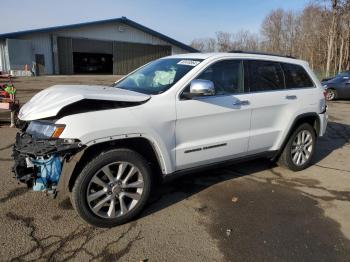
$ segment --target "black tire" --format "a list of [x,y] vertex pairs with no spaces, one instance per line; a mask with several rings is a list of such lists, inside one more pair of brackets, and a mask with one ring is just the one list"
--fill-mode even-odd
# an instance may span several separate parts
[[[314,128],[309,124],[307,123],[303,123],[295,129],[284,148],[282,153],[279,158],[278,163],[280,165],[288,168],[293,171],[300,171],[306,168],[310,165],[315,149],[316,136]],[[308,158],[305,163],[298,165],[297,164],[293,162],[292,155],[292,151],[293,143],[297,137],[302,131],[304,131],[309,132],[307,133],[311,135],[312,142],[311,140],[311,145],[312,147],[311,152]]]
[[326,97],[327,101],[333,101],[337,99],[338,95],[336,90],[334,89],[327,89],[326,93]]
[[[152,181],[151,176],[151,171],[147,162],[141,155],[136,152],[129,149],[114,149],[100,154],[89,162],[78,176],[74,184],[72,191],[71,199],[73,203],[73,206],[83,220],[92,225],[98,227],[113,227],[127,222],[133,219],[141,212],[148,200],[150,194]],[[135,206],[125,214],[111,218],[100,217],[93,212],[89,205],[87,197],[90,183],[95,175],[105,166],[119,161],[122,162],[128,162],[138,169],[143,178],[143,190],[139,199]]]

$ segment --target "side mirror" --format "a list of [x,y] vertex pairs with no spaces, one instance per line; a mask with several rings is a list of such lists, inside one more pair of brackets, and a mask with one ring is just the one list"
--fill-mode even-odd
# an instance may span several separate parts
[[190,95],[191,97],[202,96],[210,96],[215,95],[215,90],[213,82],[209,80],[196,79],[191,81],[190,90]]

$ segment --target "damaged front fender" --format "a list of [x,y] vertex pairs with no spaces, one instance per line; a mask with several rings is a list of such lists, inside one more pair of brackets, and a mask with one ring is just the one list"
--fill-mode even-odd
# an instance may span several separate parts
[[55,139],[37,139],[26,133],[17,133],[16,137],[16,141],[13,148],[13,154],[14,162],[13,171],[17,179],[21,182],[26,183],[28,187],[33,187],[34,190],[46,191],[56,193],[56,189],[59,182],[60,181],[62,166],[69,159],[83,149],[83,146],[77,140]]
[[59,182],[57,188],[57,192],[59,192],[59,198],[63,200],[68,197],[67,196],[69,192],[69,186],[70,180],[75,169],[80,160],[84,154],[86,149],[86,147],[74,155],[70,157],[63,160],[63,165],[61,174]]

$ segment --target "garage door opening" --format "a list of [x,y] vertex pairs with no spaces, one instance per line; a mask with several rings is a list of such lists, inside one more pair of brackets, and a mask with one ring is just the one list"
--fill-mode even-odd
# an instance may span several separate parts
[[73,58],[74,74],[113,74],[113,55],[109,54],[90,53],[74,52],[73,53]]

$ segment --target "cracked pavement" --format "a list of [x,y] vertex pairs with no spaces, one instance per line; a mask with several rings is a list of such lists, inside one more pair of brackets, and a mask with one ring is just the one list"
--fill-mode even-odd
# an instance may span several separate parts
[[[329,104],[330,121],[326,136],[318,141],[316,154],[311,167],[301,172],[295,173],[274,165],[263,159],[256,160],[186,176],[167,184],[158,187],[146,209],[137,220],[112,229],[98,229],[85,224],[74,211],[68,199],[60,202],[40,193],[29,191],[13,179],[9,171],[12,164],[11,149],[16,130],[1,126],[0,131],[0,227],[1,236],[0,255],[2,261],[143,261],[334,261],[350,261],[350,101],[338,101]],[[37,91],[56,82],[111,84],[113,76],[91,77],[44,77],[26,80],[18,79],[16,84],[20,95],[22,89],[26,90],[19,97],[22,102],[26,100]]]

